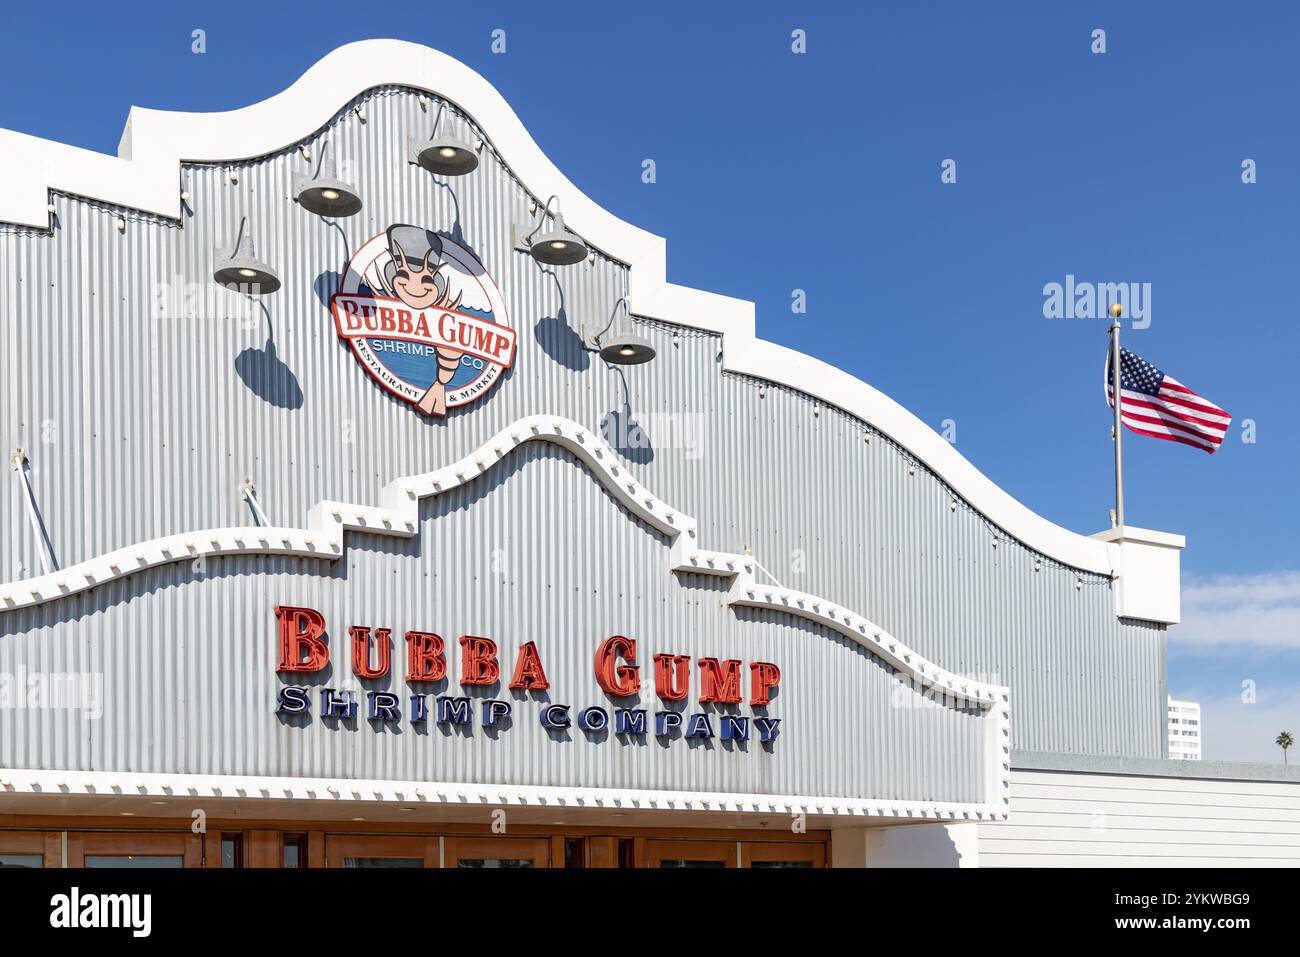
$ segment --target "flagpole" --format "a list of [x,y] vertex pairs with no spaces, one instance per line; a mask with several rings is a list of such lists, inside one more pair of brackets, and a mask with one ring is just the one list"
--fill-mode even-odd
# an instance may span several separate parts
[[1115,479],[1115,526],[1122,531],[1125,523],[1123,488],[1121,358],[1120,345],[1120,320],[1124,310],[1120,303],[1113,303],[1109,309],[1113,321],[1110,327],[1111,345],[1111,378],[1114,397],[1114,422],[1113,427]]

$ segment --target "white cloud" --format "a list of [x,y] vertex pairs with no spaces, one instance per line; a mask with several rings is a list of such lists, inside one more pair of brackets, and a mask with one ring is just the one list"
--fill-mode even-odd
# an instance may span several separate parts
[[[1203,696],[1194,692],[1173,694],[1174,698],[1195,700],[1201,702],[1202,758],[1208,760],[1283,763],[1282,750],[1273,743],[1281,730],[1288,730],[1300,741],[1300,685],[1273,686],[1261,675],[1255,703],[1244,703],[1239,695]],[[1291,764],[1300,764],[1300,745],[1295,745],[1287,753]]]
[[1249,645],[1274,648],[1300,648],[1300,571],[1280,571],[1255,575],[1225,575],[1187,580],[1182,593],[1182,624],[1170,627],[1169,636],[1172,645]]

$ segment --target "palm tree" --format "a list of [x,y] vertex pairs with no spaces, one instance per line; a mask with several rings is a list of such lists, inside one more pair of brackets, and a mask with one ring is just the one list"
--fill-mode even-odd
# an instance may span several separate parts
[[1283,751],[1285,765],[1287,762],[1287,750],[1294,742],[1292,734],[1288,731],[1283,730],[1274,741]]

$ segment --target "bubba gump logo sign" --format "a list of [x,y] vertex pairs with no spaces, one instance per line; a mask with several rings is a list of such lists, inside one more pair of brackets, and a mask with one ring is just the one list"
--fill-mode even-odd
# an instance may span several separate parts
[[[687,710],[693,689],[698,702],[740,706],[747,699],[751,708],[765,710],[778,690],[782,674],[775,663],[734,659],[698,658],[670,653],[653,653],[654,693],[662,704],[653,713],[639,706],[643,680],[636,639],[615,635],[601,642],[594,653],[593,676],[597,685],[608,697],[629,699],[629,707],[583,706],[537,701],[537,721],[550,731],[563,732],[574,726],[589,734],[609,730],[618,735],[749,740],[752,734],[764,744],[776,741],[782,720],[762,714],[747,715]],[[406,695],[379,689],[364,691],[364,716],[374,725],[404,721],[423,728],[430,722],[473,726],[477,714],[483,727],[509,728],[515,704],[502,698],[432,693],[432,689],[451,684],[447,643],[436,632],[408,631],[404,634]],[[278,671],[283,677],[318,675],[330,665],[331,657],[325,617],[313,608],[277,607]],[[315,710],[323,720],[350,721],[357,717],[359,705],[356,690],[285,683],[278,689],[276,714],[308,718]],[[392,683],[394,637],[390,628],[354,626],[347,629],[352,674],[362,682]],[[503,680],[501,651],[493,638],[465,635],[459,637],[459,672],[456,677],[462,689],[499,687]],[[518,647],[507,687],[513,691],[544,692],[551,688],[537,643],[528,641]]]
[[448,409],[471,403],[486,394],[514,361],[516,341],[500,291],[477,256],[454,240],[417,225],[395,224],[363,245],[347,265],[340,290],[331,299],[331,309],[338,337],[348,345],[367,373],[392,395],[413,405],[421,414],[443,416]]

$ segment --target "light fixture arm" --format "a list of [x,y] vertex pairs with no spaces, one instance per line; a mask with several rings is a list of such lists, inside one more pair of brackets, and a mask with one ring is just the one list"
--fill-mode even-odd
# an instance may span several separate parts
[[431,141],[436,136],[441,119],[446,106],[446,101],[442,100],[439,104],[438,110],[435,115],[435,119],[430,136]]
[[317,161],[315,172],[311,178],[314,180],[319,179],[324,168],[324,161],[326,152],[331,143],[327,140],[322,144]]
[[546,202],[545,206],[540,211],[537,221],[532,231],[528,233],[524,240],[525,244],[530,244],[533,238],[541,228],[550,209],[551,203],[558,200],[558,195],[552,195]]
[[629,305],[626,296],[621,296],[616,302],[611,312],[609,320],[603,328],[591,338],[594,346],[588,345],[585,333],[585,323],[584,321],[582,333],[583,346],[586,351],[595,352],[600,352],[600,340],[611,328],[617,316],[620,305],[624,308],[624,314],[630,317]]

